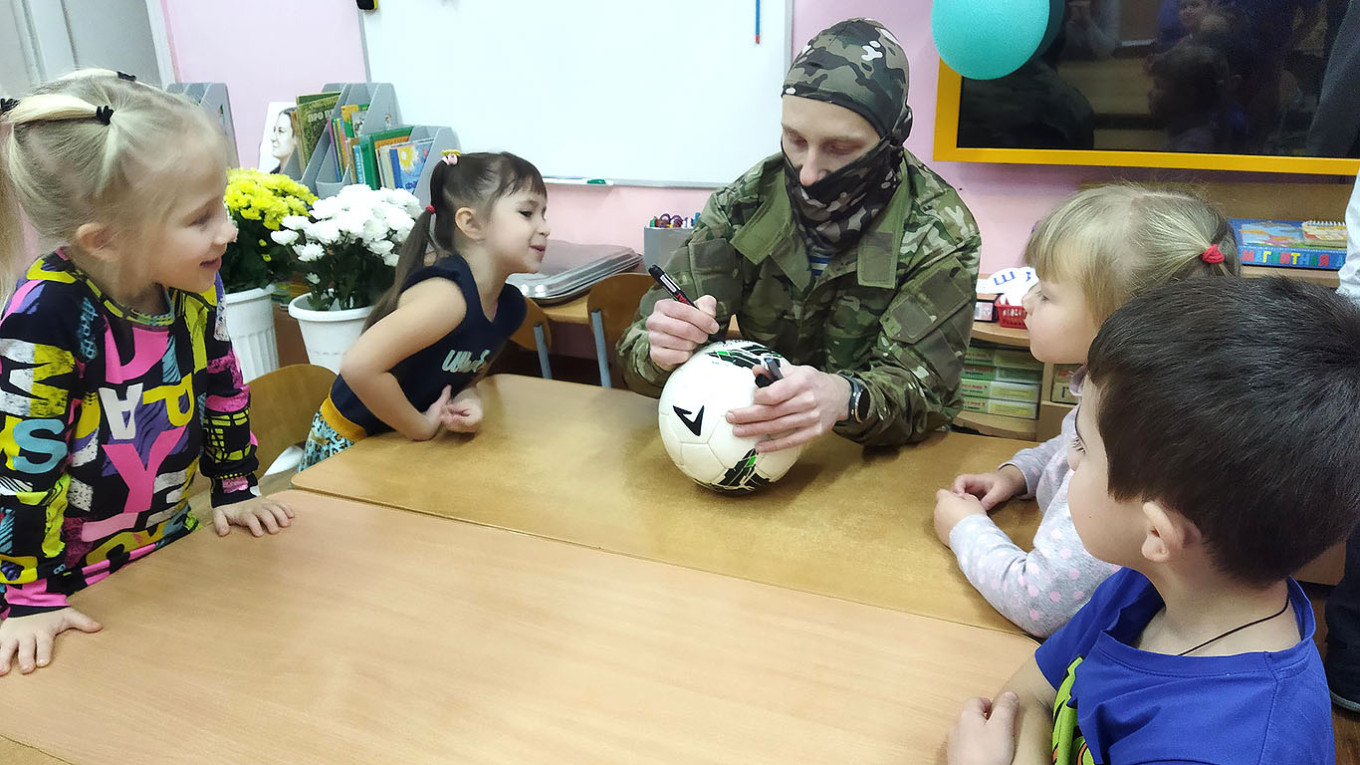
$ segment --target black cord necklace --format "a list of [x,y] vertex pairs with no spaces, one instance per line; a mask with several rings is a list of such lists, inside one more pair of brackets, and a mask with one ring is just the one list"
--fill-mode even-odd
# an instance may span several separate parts
[[1283,614],[1289,607],[1289,598],[1287,596],[1284,604],[1280,610],[1273,614],[1247,623],[1216,636],[1178,654],[1176,656],[1184,656],[1200,649],[1209,644],[1248,628],[1275,618]]

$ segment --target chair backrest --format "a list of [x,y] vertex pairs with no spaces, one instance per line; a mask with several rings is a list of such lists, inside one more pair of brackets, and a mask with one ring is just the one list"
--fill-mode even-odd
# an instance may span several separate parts
[[544,347],[551,347],[551,335],[548,317],[533,299],[526,299],[526,315],[520,327],[511,335],[510,340],[522,348],[532,351],[537,351],[537,344],[533,327],[542,326]]
[[288,447],[303,442],[307,438],[313,418],[330,391],[336,375],[324,367],[307,364],[287,365],[249,382],[251,397],[251,427],[257,441],[258,475],[262,475]]
[[648,274],[624,273],[611,276],[592,286],[587,299],[587,314],[592,315],[599,310],[607,348],[607,354],[611,359],[614,354],[614,348],[622,335],[633,322],[642,297],[656,283]]

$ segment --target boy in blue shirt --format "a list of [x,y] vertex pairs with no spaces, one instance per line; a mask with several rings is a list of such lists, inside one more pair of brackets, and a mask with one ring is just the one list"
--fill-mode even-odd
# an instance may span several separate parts
[[1279,279],[1227,279],[1172,283],[1130,301],[1106,320],[1092,346],[1069,459],[1074,471],[1068,496],[1078,534],[1094,556],[1125,567],[1098,587],[1085,608],[1038,649],[997,698],[967,701],[948,742],[952,765],[1004,763],[1333,763],[1334,749],[1329,698],[1321,662],[1313,643],[1314,617],[1307,598],[1289,574],[1347,535],[1360,517],[1360,494],[1354,487],[1360,459],[1360,309],[1322,287]]

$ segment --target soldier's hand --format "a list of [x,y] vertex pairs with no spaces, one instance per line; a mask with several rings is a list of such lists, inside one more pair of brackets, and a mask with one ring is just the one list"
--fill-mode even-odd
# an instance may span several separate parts
[[756,391],[752,406],[731,410],[726,420],[734,425],[733,434],[741,438],[772,436],[756,445],[757,452],[767,453],[807,443],[829,431],[840,421],[848,417],[850,384],[843,376],[823,372],[813,367],[804,365],[794,366],[784,365],[782,379]]
[[715,318],[717,305],[715,297],[704,295],[697,300],[694,307],[688,306],[671,299],[657,301],[646,321],[652,361],[663,370],[671,370],[688,360],[697,347],[707,342],[709,338],[720,330]]

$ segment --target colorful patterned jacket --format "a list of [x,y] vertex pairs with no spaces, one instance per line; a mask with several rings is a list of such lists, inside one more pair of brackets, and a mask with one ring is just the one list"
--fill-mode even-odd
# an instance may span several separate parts
[[214,290],[199,294],[168,290],[169,313],[157,317],[141,314],[114,303],[59,251],[35,262],[10,299],[0,320],[0,455],[0,615],[19,616],[66,607],[66,596],[195,529],[198,521],[189,513],[186,491],[199,470],[212,479],[214,506],[253,497],[257,462],[248,420],[249,395],[225,328],[220,278]]

